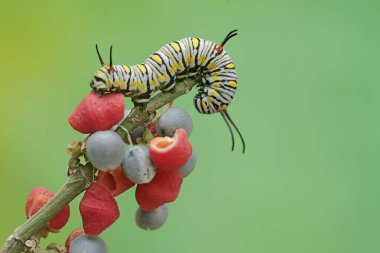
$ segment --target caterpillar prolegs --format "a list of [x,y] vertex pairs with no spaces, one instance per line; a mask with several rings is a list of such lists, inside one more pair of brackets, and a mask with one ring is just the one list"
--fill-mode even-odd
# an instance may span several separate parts
[[135,104],[143,104],[148,102],[152,93],[158,90],[169,91],[175,86],[177,81],[180,81],[186,78],[190,78],[197,82],[198,93],[194,96],[194,105],[199,112],[205,114],[220,113],[228,127],[232,140],[232,150],[234,150],[234,137],[231,125],[235,128],[239,135],[243,145],[243,153],[245,150],[245,143],[242,135],[227,112],[227,108],[234,96],[237,88],[237,76],[234,64],[229,56],[224,49],[224,46],[229,39],[237,35],[237,30],[232,30],[225,38],[219,46],[213,42],[199,38],[191,37],[186,38],[166,44],[156,52],[151,55],[144,63],[132,66],[112,64],[112,45],[110,49],[110,64],[106,65],[102,59],[97,46],[96,47],[97,52],[101,65],[95,74],[90,84],[92,88],[99,95],[112,92],[119,92],[131,98]]

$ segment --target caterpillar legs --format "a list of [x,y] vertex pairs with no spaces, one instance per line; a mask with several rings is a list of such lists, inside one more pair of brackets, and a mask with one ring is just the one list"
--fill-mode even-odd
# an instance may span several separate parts
[[133,102],[135,107],[139,107],[143,110],[145,110],[147,109],[147,105],[150,99],[150,94],[148,93],[149,94],[144,94],[140,96],[136,97],[134,97],[132,98],[132,102]]

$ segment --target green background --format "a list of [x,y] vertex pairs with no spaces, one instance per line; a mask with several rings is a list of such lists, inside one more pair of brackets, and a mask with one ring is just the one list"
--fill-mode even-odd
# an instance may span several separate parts
[[[192,95],[182,97],[175,103],[187,110],[193,118],[194,126],[191,141],[199,156],[198,165],[194,173],[185,180],[178,200],[170,205],[170,216],[164,227],[154,232],[140,230],[133,224],[136,207],[133,190],[117,198],[122,213],[120,219],[102,235],[112,252],[187,252],[334,253],[380,252],[379,237],[380,218],[379,191],[379,117],[380,1],[232,1],[55,1],[16,1],[0,0],[0,88],[0,141],[0,198],[1,202],[0,237],[1,242],[24,220],[24,203],[30,189],[40,185],[56,191],[65,180],[67,156],[64,149],[69,142],[84,137],[69,126],[66,119],[78,102],[90,91],[89,81],[99,66],[94,47],[97,42],[106,58],[109,45],[114,45],[114,63],[132,65],[142,62],[152,53],[168,42],[190,36],[196,36],[218,42],[232,29],[239,28],[239,35],[229,42],[226,49],[235,62],[239,77],[238,92],[229,110],[245,137],[248,149],[243,156],[239,142],[234,153],[230,151],[230,137],[221,117],[198,114],[192,104]],[[70,231],[81,225],[77,198],[71,205],[72,217],[61,233],[52,236],[42,244],[53,241],[63,243]]]

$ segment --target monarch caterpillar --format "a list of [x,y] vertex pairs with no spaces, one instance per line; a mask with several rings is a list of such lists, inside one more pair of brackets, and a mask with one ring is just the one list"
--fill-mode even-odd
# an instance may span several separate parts
[[194,98],[194,104],[198,112],[205,114],[220,113],[228,128],[232,139],[232,150],[234,150],[234,135],[231,126],[232,125],[238,133],[243,145],[243,154],[245,150],[245,143],[241,133],[227,112],[227,108],[234,96],[237,88],[237,76],[234,64],[229,56],[224,49],[224,46],[228,40],[237,35],[237,30],[232,30],[225,38],[220,45],[208,40],[192,37],[186,38],[166,44],[160,49],[149,57],[144,63],[132,66],[112,64],[112,45],[110,48],[110,64],[106,65],[103,61],[96,44],[96,50],[101,66],[95,74],[90,84],[93,90],[99,95],[112,92],[119,92],[132,98],[133,103],[143,105],[148,102],[153,92],[158,90],[169,91],[175,86],[176,81],[180,81],[186,78],[190,78],[196,81],[198,92]]

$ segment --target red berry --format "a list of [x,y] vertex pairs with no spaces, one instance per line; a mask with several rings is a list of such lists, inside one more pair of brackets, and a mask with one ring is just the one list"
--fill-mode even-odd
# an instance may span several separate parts
[[117,203],[108,188],[97,182],[93,182],[90,186],[86,191],[83,198],[80,203],[80,212],[82,217],[83,227],[86,234],[94,236],[98,235],[111,225],[119,218],[120,214],[119,209]]
[[26,212],[27,218],[29,218],[33,215],[48,202],[49,199],[54,196],[54,193],[46,190],[46,192],[45,192],[31,196],[31,199],[27,208]]
[[156,129],[156,121],[153,121],[151,127],[151,131],[154,136],[157,132]]
[[124,174],[120,166],[112,171],[108,172],[99,171],[97,182],[98,182],[107,187],[111,192],[114,197],[115,197],[121,194],[125,191],[134,186],[135,184],[128,179]]
[[151,199],[144,195],[143,191],[139,190],[138,191],[139,186],[139,184],[136,189],[135,195],[137,203],[139,204],[140,208],[146,211],[151,211],[159,207],[164,204],[165,204],[164,202],[153,199]]
[[177,171],[167,172],[161,171],[157,171],[156,175],[151,182],[144,184],[139,184],[136,189],[135,196],[138,203],[141,208],[146,211],[150,211],[158,207],[163,204],[175,201],[178,196],[181,186],[183,178],[181,174]]
[[25,208],[27,218],[28,218],[32,215],[29,214],[31,207],[32,204],[35,197],[39,195],[45,195],[50,198],[52,196],[51,192],[46,189],[42,187],[36,187],[30,192],[28,197],[27,200]]
[[[55,193],[48,190],[42,187],[35,187],[30,193],[27,200],[26,207],[26,213],[27,219],[33,215],[40,209],[53,197]],[[64,226],[67,222],[70,216],[70,209],[68,204],[48,222],[47,227],[51,232],[56,232]]]
[[179,128],[181,129],[177,129],[173,137],[174,138],[166,137],[157,137],[150,141],[149,145],[150,155],[152,161],[158,170],[173,171],[180,169],[187,161],[191,155],[192,151],[192,147],[187,137],[185,129]]
[[55,216],[49,221],[48,226],[49,230],[52,232],[58,232],[60,228],[62,228],[67,222],[70,216],[70,210],[69,205],[67,205]]
[[131,182],[124,174],[120,166],[110,172],[114,179],[116,184],[116,187],[114,191],[112,192],[113,196],[117,196],[121,194],[127,190],[135,185],[135,183]]
[[96,93],[92,92],[85,97],[77,106],[71,114],[68,120],[71,126],[76,130],[80,132],[85,134],[92,133],[99,131],[109,130],[123,118],[124,114],[124,96],[120,93],[115,93],[107,94],[100,96],[96,95]]
[[70,245],[73,240],[78,236],[85,233],[83,229],[76,229],[71,232],[71,233],[68,237],[65,243],[66,251],[66,253],[69,253]]

